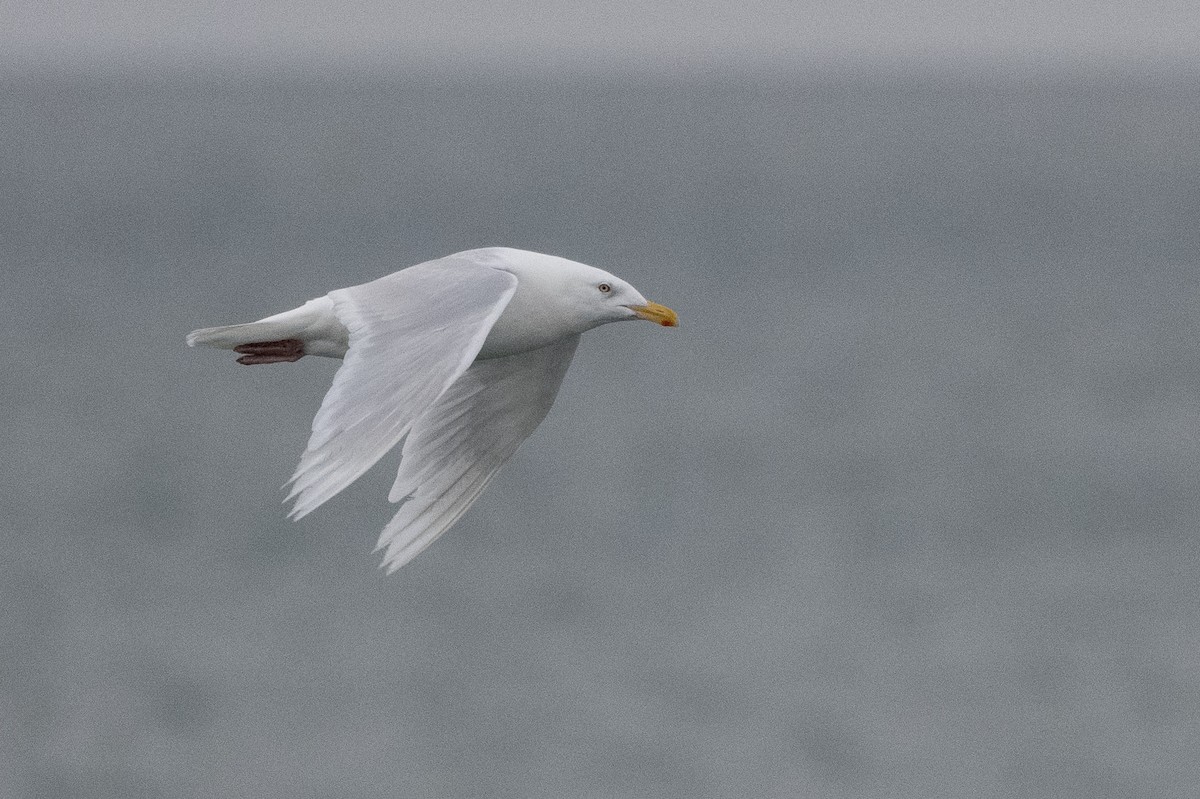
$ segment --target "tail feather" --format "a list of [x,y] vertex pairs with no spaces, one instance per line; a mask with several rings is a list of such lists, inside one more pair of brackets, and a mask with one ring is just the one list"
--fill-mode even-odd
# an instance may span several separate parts
[[342,358],[347,350],[349,331],[337,318],[332,301],[327,296],[311,300],[301,307],[254,322],[200,329],[192,332],[186,338],[187,346],[200,346],[232,350],[244,345],[293,339],[303,341],[305,354]]
[[239,346],[258,342],[273,341],[297,337],[301,329],[294,321],[290,322],[279,321],[275,322],[261,321],[248,323],[214,327],[196,330],[188,334],[186,341],[190,347],[200,346],[232,350]]

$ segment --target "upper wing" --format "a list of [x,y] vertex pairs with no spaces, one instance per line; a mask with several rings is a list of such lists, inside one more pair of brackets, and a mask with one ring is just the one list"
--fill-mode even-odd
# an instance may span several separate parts
[[404,502],[382,533],[376,549],[386,548],[384,564],[390,574],[414,557],[465,513],[500,467],[529,436],[549,411],[578,344],[578,334],[548,346],[516,355],[476,361],[415,424],[405,442],[399,471],[388,500]]
[[468,368],[517,287],[517,279],[509,273],[462,260],[441,259],[414,266],[366,284],[330,292],[336,316],[349,329],[349,349],[314,419],[309,443],[291,480],[292,518],[303,517],[359,477],[405,436],[414,422]]

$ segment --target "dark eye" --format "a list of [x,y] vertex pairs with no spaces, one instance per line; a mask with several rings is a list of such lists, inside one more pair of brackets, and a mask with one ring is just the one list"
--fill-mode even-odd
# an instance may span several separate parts
[[611,285],[607,283],[600,283],[597,288],[602,293],[609,294],[612,290]]

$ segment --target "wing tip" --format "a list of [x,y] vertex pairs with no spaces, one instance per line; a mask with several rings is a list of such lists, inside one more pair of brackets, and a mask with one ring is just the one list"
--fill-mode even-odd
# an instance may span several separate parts
[[386,552],[382,558],[378,568],[384,569],[386,577],[392,575],[402,567],[417,557],[432,541],[428,541],[424,546],[416,547],[402,547],[394,553],[390,551]]

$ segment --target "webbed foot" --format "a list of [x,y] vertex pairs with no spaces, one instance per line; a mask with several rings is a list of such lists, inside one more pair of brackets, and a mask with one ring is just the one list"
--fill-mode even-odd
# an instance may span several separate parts
[[235,347],[234,351],[244,356],[237,359],[238,363],[245,365],[253,365],[282,362],[294,362],[305,355],[304,342],[299,339],[285,339],[276,341],[247,343]]

